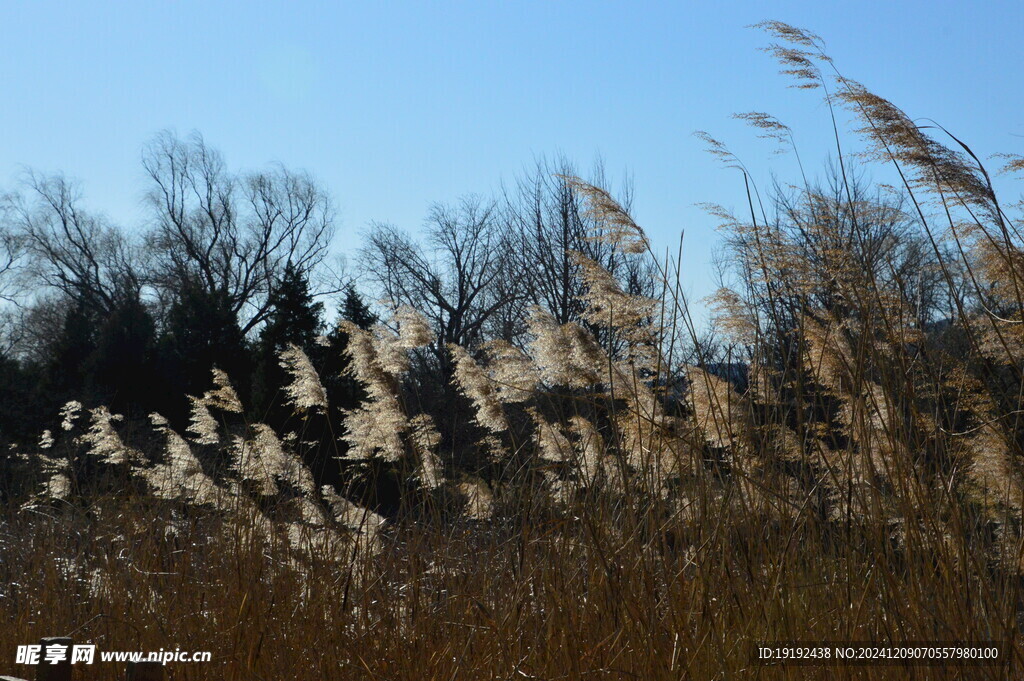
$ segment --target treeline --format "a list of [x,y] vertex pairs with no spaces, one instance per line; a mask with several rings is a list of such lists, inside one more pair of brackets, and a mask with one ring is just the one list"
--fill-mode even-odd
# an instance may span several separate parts
[[[186,140],[162,133],[144,150],[143,163],[148,179],[146,224],[130,230],[119,228],[102,215],[85,210],[79,188],[61,175],[28,174],[19,190],[4,198],[2,230],[7,259],[3,274],[4,311],[0,429],[5,439],[23,440],[37,435],[59,406],[72,399],[91,405],[105,404],[133,419],[157,410],[179,423],[186,413],[186,395],[201,391],[214,365],[232,374],[256,409],[269,410],[273,397],[268,391],[277,370],[269,355],[289,342],[309,346],[324,326],[323,309],[310,285],[327,253],[334,230],[333,210],[327,193],[309,176],[280,167],[265,172],[233,173],[199,135]],[[348,290],[349,307],[366,308],[353,288]]]
[[[471,351],[494,339],[523,346],[531,308],[542,308],[560,324],[578,322],[599,336],[606,333],[585,318],[578,253],[603,267],[632,295],[657,296],[660,286],[645,255],[614,248],[600,233],[608,228],[588,206],[571,179],[579,174],[568,160],[541,161],[492,198],[473,197],[432,207],[415,236],[392,225],[373,224],[357,257],[353,277],[331,272],[327,262],[337,227],[332,197],[313,177],[278,166],[266,171],[233,171],[197,133],[185,139],[163,132],[145,147],[141,160],[147,181],[145,220],[128,229],[85,207],[79,186],[61,175],[28,174],[16,190],[4,196],[0,226],[4,257],[0,264],[0,294],[4,298],[0,350],[0,445],[31,445],[57,420],[60,407],[72,399],[88,407],[105,405],[131,422],[158,411],[180,430],[189,422],[189,395],[201,395],[209,386],[212,367],[227,372],[247,409],[249,422],[266,422],[283,433],[292,417],[280,390],[287,380],[278,355],[291,344],[303,350],[321,375],[333,409],[351,410],[365,398],[361,385],[346,372],[347,335],[338,324],[346,320],[365,330],[401,306],[413,307],[429,319],[435,339],[416,353],[407,381],[412,410],[431,414],[443,437],[443,450],[464,459],[477,439],[470,406],[454,385],[453,344]],[[335,454],[341,435],[322,424]],[[599,164],[589,178],[596,185],[607,184]],[[627,185],[618,199],[628,208],[631,194]]]

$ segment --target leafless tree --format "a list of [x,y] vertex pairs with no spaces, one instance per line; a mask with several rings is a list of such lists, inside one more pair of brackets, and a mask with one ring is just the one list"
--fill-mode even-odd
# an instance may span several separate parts
[[442,366],[447,366],[446,344],[455,343],[472,349],[489,335],[489,330],[500,326],[501,318],[522,298],[523,290],[513,268],[517,262],[511,256],[514,245],[494,202],[470,196],[455,206],[438,204],[433,207],[428,217],[424,244],[420,244],[392,225],[375,225],[360,256],[370,281],[395,305],[410,305],[431,319],[437,336],[434,351]]
[[21,295],[22,287],[18,277],[19,265],[23,259],[24,248],[22,239],[16,231],[12,214],[13,196],[0,196],[0,356],[7,356],[18,343],[20,334],[19,320],[23,313]]
[[946,289],[937,256],[914,216],[906,210],[902,195],[886,193],[873,186],[863,175],[851,171],[847,182],[839,168],[831,167],[822,181],[798,190],[774,186],[771,193],[773,212],[770,221],[756,229],[740,230],[726,241],[734,264],[742,263],[741,279],[756,308],[782,328],[793,328],[799,315],[814,309],[839,318],[877,309],[880,304],[897,305],[907,321],[922,326],[951,310],[952,303],[941,298]]
[[[657,291],[657,279],[647,255],[626,253],[600,238],[600,227],[588,213],[585,200],[566,179],[578,175],[576,168],[563,157],[551,162],[541,159],[530,174],[520,177],[513,190],[505,192],[506,211],[518,245],[514,252],[519,260],[518,270],[524,278],[525,293],[530,303],[546,309],[559,323],[581,322],[584,310],[581,300],[584,285],[574,253],[578,253],[598,263],[619,279],[625,289],[631,294],[653,296]],[[590,184],[603,187],[608,184],[601,164],[597,162],[589,180]],[[628,211],[631,207],[631,190],[628,183],[618,201]]]
[[0,195],[0,303],[5,303],[9,305],[16,305],[19,301],[16,273],[24,252],[24,241],[16,231],[13,210],[15,199],[13,195]]
[[263,321],[268,313],[270,293],[289,261],[299,273],[309,277],[324,260],[334,233],[334,214],[329,195],[308,175],[278,166],[270,171],[236,175],[228,171],[222,156],[195,133],[185,141],[166,131],[157,136],[144,152],[143,163],[151,184],[147,199],[155,212],[155,224],[149,240],[157,259],[158,286],[164,291],[176,291],[186,280],[224,298],[231,310],[239,316],[241,329],[247,333]]
[[[25,264],[18,274],[22,285],[42,284],[99,313],[110,312],[123,295],[138,295],[143,284],[137,251],[127,236],[101,216],[90,213],[82,207],[81,194],[76,185],[61,175],[43,175],[31,173],[26,177],[24,194],[9,197],[6,210],[11,224],[10,243],[25,255]],[[13,266],[13,260],[8,260],[8,267]]]

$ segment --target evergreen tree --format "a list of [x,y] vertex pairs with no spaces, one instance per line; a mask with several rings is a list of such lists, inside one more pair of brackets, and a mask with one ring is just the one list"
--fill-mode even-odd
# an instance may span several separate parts
[[[315,364],[319,371],[331,405],[341,409],[352,409],[365,399],[365,393],[360,384],[347,374],[349,361],[345,353],[349,339],[348,335],[338,322],[327,336],[328,345],[317,353]],[[370,309],[354,286],[350,285],[346,291],[340,312],[340,320],[348,321],[365,330],[377,323],[378,318]]]
[[57,400],[43,400],[44,395],[39,391],[39,378],[42,367],[21,362],[11,357],[0,356],[0,445],[6,452],[8,446],[14,442],[29,443],[35,441],[46,426],[47,421],[54,415],[46,410]]
[[270,313],[266,324],[260,334],[260,345],[280,350],[290,343],[306,348],[312,347],[323,326],[323,315],[324,305],[320,302],[314,302],[306,276],[289,263],[271,298]]
[[159,382],[154,363],[155,326],[153,318],[136,294],[119,301],[110,315],[99,327],[94,350],[88,365],[89,380],[95,387],[98,398],[113,410],[130,416],[135,415],[142,416],[159,406],[155,396],[158,392]]
[[305,454],[307,462],[318,477],[318,482],[344,489],[351,480],[351,475],[344,472],[348,465],[337,457],[340,432],[338,422],[339,410],[348,410],[356,407],[367,397],[364,388],[356,379],[346,373],[350,362],[345,353],[350,338],[340,325],[340,320],[348,321],[363,329],[368,329],[378,321],[355,288],[349,285],[340,308],[339,320],[327,335],[327,346],[315,345],[309,355],[326,391],[331,412],[325,417],[310,424],[313,435],[310,439],[317,439],[320,445]]
[[54,339],[46,350],[42,379],[39,386],[41,394],[50,405],[60,405],[72,399],[89,403],[93,401],[93,389],[88,364],[95,351],[98,332],[98,320],[96,314],[80,301],[73,303],[65,315],[60,335]]
[[277,357],[290,344],[294,344],[311,356],[316,346],[316,340],[323,327],[323,304],[314,301],[306,277],[289,263],[286,268],[272,295],[269,315],[256,343],[252,406],[258,419],[268,420],[274,425],[285,416],[281,401],[275,398],[288,378]]
[[186,284],[178,294],[169,311],[166,327],[159,343],[160,363],[164,386],[162,393],[166,400],[163,413],[180,424],[188,414],[185,394],[197,395],[209,388],[211,380],[211,369],[215,367],[227,372],[243,403],[248,399],[252,361],[244,336],[227,297],[194,284]]
[[341,314],[342,318],[354,324],[363,330],[368,329],[378,322],[378,318],[370,309],[354,286],[350,284],[347,288]]

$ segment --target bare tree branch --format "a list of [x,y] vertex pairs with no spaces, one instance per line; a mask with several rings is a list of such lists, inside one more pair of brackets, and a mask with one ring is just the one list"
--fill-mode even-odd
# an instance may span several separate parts
[[289,261],[303,276],[310,276],[325,257],[334,233],[334,213],[328,194],[308,174],[292,172],[280,165],[266,172],[235,175],[228,172],[220,154],[206,145],[198,133],[183,141],[167,131],[157,136],[144,153],[143,163],[151,182],[148,198],[157,218],[149,240],[157,259],[158,284],[168,290],[176,290],[184,280],[199,282],[206,290],[224,297],[246,333],[263,321],[269,311],[270,294]]

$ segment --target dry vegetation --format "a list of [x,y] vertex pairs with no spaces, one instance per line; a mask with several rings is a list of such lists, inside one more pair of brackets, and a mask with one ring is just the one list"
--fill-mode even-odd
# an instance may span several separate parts
[[[1013,678],[1021,668],[790,667],[759,667],[750,660],[754,640],[1005,641],[1020,655],[1024,562],[1021,395],[1024,334],[1024,241],[978,158],[954,138],[944,146],[890,103],[835,72],[817,37],[781,24],[763,26],[780,43],[770,49],[802,87],[823,89],[828,104],[857,115],[873,156],[899,171],[901,203],[870,192],[853,177],[841,148],[832,188],[803,185],[766,216],[752,197],[750,215],[741,219],[719,209],[735,269],[715,300],[717,341],[699,339],[679,291],[679,272],[668,260],[658,264],[660,300],[632,295],[598,263],[576,253],[585,323],[561,323],[540,307],[529,312],[527,344],[492,341],[478,350],[449,346],[457,386],[472,402],[486,462],[475,471],[459,469],[439,450],[438,426],[409,400],[403,383],[413,353],[433,340],[431,325],[412,308],[398,308],[390,324],[348,329],[352,371],[369,396],[362,406],[336,417],[313,365],[297,346],[280,356],[291,381],[285,392],[298,416],[328,418],[353,462],[394,464],[411,483],[400,512],[387,520],[330,487],[320,488],[298,452],[306,435],[248,422],[227,375],[215,370],[210,391],[193,399],[189,431],[178,434],[156,413],[149,429],[124,427],[107,409],[66,405],[60,428],[19,453],[19,473],[34,495],[10,504],[0,531],[0,652],[45,635],[69,634],[113,650],[179,648],[213,651],[214,663],[170,667],[175,679],[594,679]],[[650,252],[646,235],[608,192],[573,178],[566,183],[586,198],[604,244],[625,252]],[[747,121],[788,145],[789,130],[766,114],[750,114]],[[742,168],[723,145],[707,137],[715,153]],[[117,669],[97,665],[94,678],[115,678]]]

